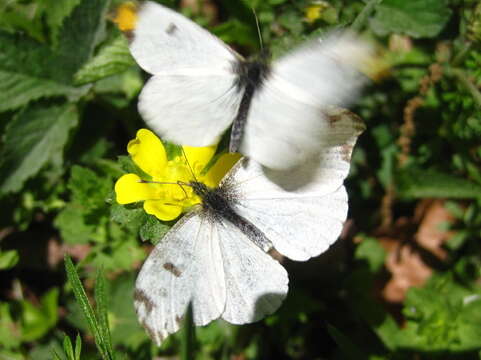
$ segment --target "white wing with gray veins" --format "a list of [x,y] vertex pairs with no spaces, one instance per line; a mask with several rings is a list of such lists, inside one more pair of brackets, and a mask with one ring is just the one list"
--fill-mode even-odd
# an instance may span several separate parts
[[288,276],[284,268],[275,260],[258,247],[234,225],[223,220],[212,222],[202,213],[196,211],[188,214],[172,228],[155,248],[144,264],[136,282],[134,297],[134,303],[139,320],[154,341],[160,345],[168,335],[178,330],[188,305],[192,300],[193,320],[195,325],[205,325],[217,318],[221,317],[234,324],[242,324],[257,321],[274,312],[280,306],[288,291]]
[[159,345],[170,334],[178,330],[188,305],[192,300],[193,312],[193,320],[196,325],[204,325],[219,317],[225,309],[226,292],[222,257],[217,234],[213,225],[201,218],[197,212],[191,212],[182,218],[164,237],[154,249],[145,262],[137,279],[134,295],[134,304],[140,322],[145,328],[153,340]]
[[221,135],[232,122],[237,112],[242,93],[237,91],[235,82],[237,78],[232,66],[242,58],[216,37],[184,16],[159,4],[149,1],[145,1],[139,5],[136,24],[130,38],[130,50],[137,63],[146,71],[153,75],[143,89],[139,97],[139,111],[148,126],[163,138],[174,143],[195,146],[205,146],[215,144]]

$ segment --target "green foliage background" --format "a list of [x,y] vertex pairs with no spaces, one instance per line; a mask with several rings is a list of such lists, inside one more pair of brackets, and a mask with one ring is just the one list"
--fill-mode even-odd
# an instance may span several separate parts
[[[139,206],[117,206],[112,186],[117,178],[134,166],[125,155],[127,143],[143,125],[136,109],[137,96],[147,77],[132,60],[125,40],[109,19],[119,1],[97,0],[13,0],[0,2],[0,202],[0,359],[150,359],[157,355],[179,355],[201,359],[481,359],[481,289],[480,285],[481,191],[481,2],[476,0],[336,0],[320,2],[303,0],[218,0],[207,3],[213,11],[199,11],[173,0],[162,2],[188,15],[247,56],[258,51],[259,43],[252,7],[259,18],[263,41],[276,58],[306,39],[336,28],[352,26],[376,46],[380,59],[374,80],[354,109],[368,125],[355,150],[351,174],[347,182],[350,198],[349,231],[325,254],[306,263],[284,262],[290,274],[290,294],[279,312],[258,323],[239,327],[219,321],[195,330],[193,343],[188,331],[172,336],[160,349],[154,346],[136,321],[131,298],[135,276],[150,247],[171,227],[144,213]],[[396,240],[399,248],[407,246],[415,252],[416,209],[430,199],[440,199],[453,218],[443,228],[453,233],[443,245],[445,256],[429,266],[433,273],[424,285],[409,289],[403,302],[389,303],[380,291],[390,278],[386,266],[387,251],[380,240],[384,235]],[[316,4],[322,8],[319,18],[311,24],[305,20],[306,8]],[[62,263],[65,251],[77,260],[77,268],[67,259],[67,274]],[[408,219],[410,231],[397,226],[402,219]]]

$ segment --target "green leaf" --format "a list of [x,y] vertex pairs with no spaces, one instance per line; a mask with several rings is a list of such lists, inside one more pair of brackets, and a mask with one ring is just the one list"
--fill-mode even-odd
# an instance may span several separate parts
[[453,175],[439,172],[432,170],[423,170],[414,168],[401,169],[395,177],[395,181],[397,186],[397,192],[401,197],[410,198],[424,198],[428,197],[439,198],[481,198],[481,186],[470,181]]
[[75,360],[80,360],[82,344],[82,342],[81,338],[79,334],[78,333],[76,337],[75,350]]
[[45,98],[57,96],[65,96],[70,99],[75,99],[83,95],[88,87],[80,87],[76,88],[50,80],[33,77],[27,74],[14,73],[0,70],[0,112],[16,109],[33,101],[41,98]]
[[95,231],[95,224],[86,224],[84,217],[84,210],[80,205],[74,204],[69,204],[58,214],[54,221],[54,225],[60,232],[63,242],[70,244],[84,244],[89,242],[94,237]]
[[58,302],[59,288],[52,288],[42,297],[40,307],[36,306],[25,300],[21,302],[22,312],[22,332],[21,337],[23,341],[31,341],[36,340],[42,337],[57,323],[58,317]]
[[[0,111],[11,109],[24,105],[33,100],[45,97],[64,95],[68,97],[81,96],[88,88],[76,88],[72,86],[73,76],[83,63],[89,59],[92,54],[94,48],[100,40],[105,26],[105,14],[108,2],[104,0],[83,0],[80,5],[75,8],[68,18],[61,19],[68,11],[68,4],[58,13],[51,18],[54,23],[64,22],[60,31],[62,35],[56,48],[52,49],[47,45],[36,41],[21,34],[10,34],[0,30],[0,79],[2,84],[5,79],[11,84],[15,81],[15,86],[11,89],[7,88],[5,84],[0,85]],[[64,3],[65,1],[51,1],[57,3]],[[60,9],[61,4],[54,7]],[[59,84],[56,89],[54,83]]]
[[64,0],[60,1],[56,0],[42,0],[48,10],[45,12],[46,22],[50,30],[50,39],[55,47],[58,43],[58,34],[62,31],[60,31],[64,21],[81,2],[81,0]]
[[66,355],[68,360],[75,360],[74,352],[71,340],[70,339],[67,335],[64,336],[63,345],[63,349]]
[[1,302],[0,305],[0,348],[9,349],[15,349],[19,346],[21,341],[20,338],[21,329],[19,325],[14,322],[11,312],[10,308],[10,304]]
[[426,37],[434,37],[440,33],[448,21],[451,15],[451,11],[448,7],[448,0],[383,0],[376,8],[376,13],[371,22],[371,26],[374,31],[381,35],[385,35],[389,33],[403,33],[417,38]]
[[471,351],[481,348],[481,328],[480,324],[481,318],[481,292],[478,286],[476,291],[459,283],[456,277],[452,273],[434,274],[423,288],[409,288],[403,311],[406,318],[406,325],[402,331],[402,336],[398,337],[399,345],[406,349],[421,351],[439,352],[443,351],[456,352]]
[[97,273],[95,287],[95,293],[96,309],[97,317],[99,321],[99,331],[102,337],[106,350],[109,354],[112,359],[113,357],[113,352],[111,336],[109,328],[108,315],[108,308],[106,292],[105,287],[105,278],[101,269]]
[[132,301],[133,295],[133,291],[135,287],[135,276],[132,272],[127,274],[125,273],[108,284],[112,285],[109,288],[109,298],[111,299],[109,309],[109,317],[111,328],[112,340],[115,345],[137,348],[148,339],[145,331],[139,324]]
[[45,11],[44,7],[40,4],[32,2],[23,4],[17,1],[10,1],[0,5],[0,27],[12,32],[20,30],[23,31],[31,37],[41,42],[45,42],[45,35],[43,30],[42,17]]
[[90,330],[92,333],[99,352],[103,360],[109,360],[113,359],[109,355],[100,330],[99,323],[91,306],[86,293],[83,287],[74,265],[68,255],[65,255],[65,266],[68,280],[72,287],[76,299],[81,308]]
[[117,37],[110,43],[106,45],[100,50],[98,54],[89,61],[75,74],[74,78],[77,85],[93,82],[106,77],[122,72],[136,64],[130,53],[127,41],[123,35]]
[[73,165],[71,172],[71,176],[68,183],[68,187],[72,194],[72,201],[83,206],[86,210],[95,209],[105,206],[105,200],[109,193],[112,187],[112,182],[110,178],[96,174],[95,172],[87,168],[76,165]]
[[171,226],[158,220],[155,216],[148,215],[140,229],[140,236],[143,242],[148,240],[151,241],[155,244],[168,232]]
[[76,107],[72,105],[64,105],[58,106],[54,105],[49,107],[35,106],[27,109],[16,116],[12,122],[8,124],[4,136],[4,146],[1,153],[0,171],[3,175],[0,184],[0,193],[18,192],[26,180],[34,175],[46,164],[61,153],[68,139],[69,132],[78,123],[78,115]]
[[0,270],[4,270],[9,269],[13,267],[18,263],[19,257],[18,252],[15,250],[3,251],[0,250]]
[[362,241],[356,249],[355,254],[355,259],[365,260],[368,264],[370,270],[374,273],[380,270],[384,264],[386,255],[386,252],[377,239],[372,237],[362,236]]

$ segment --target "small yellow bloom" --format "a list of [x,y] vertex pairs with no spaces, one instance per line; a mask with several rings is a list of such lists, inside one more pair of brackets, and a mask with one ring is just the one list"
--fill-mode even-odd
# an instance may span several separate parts
[[311,24],[322,18],[322,20],[330,24],[337,23],[337,11],[332,5],[325,1],[319,0],[315,0],[310,3],[310,5],[305,8],[305,18],[307,22]]
[[241,156],[237,154],[223,154],[204,175],[203,170],[215,154],[216,146],[202,147],[183,147],[183,154],[168,161],[164,147],[159,138],[152,132],[146,129],[142,129],[137,132],[137,137],[129,142],[127,149],[134,163],[145,173],[152,178],[143,180],[138,174],[125,174],[115,184],[116,199],[119,204],[126,204],[143,201],[144,210],[162,220],[166,221],[175,219],[184,211],[196,204],[200,203],[201,199],[194,194],[191,187],[178,185],[178,182],[185,183],[192,181],[200,181],[211,187],[216,187],[224,176]]
[[117,25],[120,30],[124,32],[128,32],[134,30],[136,25],[137,19],[137,6],[132,2],[125,2],[118,7],[115,15],[113,20]]

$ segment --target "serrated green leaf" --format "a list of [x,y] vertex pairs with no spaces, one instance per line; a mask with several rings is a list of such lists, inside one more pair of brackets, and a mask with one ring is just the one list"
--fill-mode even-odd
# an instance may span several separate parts
[[72,202],[79,204],[86,210],[94,210],[100,207],[105,207],[105,200],[109,193],[112,187],[112,182],[110,178],[98,175],[93,171],[87,168],[76,165],[73,165],[71,172],[71,176],[68,183],[68,187],[72,195]]
[[0,70],[0,112],[16,109],[33,101],[41,98],[45,98],[57,96],[65,96],[73,101],[87,92],[88,87],[74,87],[66,85],[53,81],[30,76],[29,75],[10,72]]
[[111,42],[103,47],[95,57],[94,57],[81,68],[74,76],[75,82],[78,85],[96,81],[103,78],[119,73],[124,71],[136,64],[130,53],[127,42],[124,36],[120,35]]
[[0,250],[0,270],[5,270],[14,267],[17,263],[19,259],[19,256],[17,251],[15,250],[3,251]]
[[447,0],[383,0],[376,8],[376,13],[371,22],[371,26],[374,31],[382,35],[390,33],[403,33],[417,38],[424,37],[433,37],[439,34],[448,21],[451,15],[451,10],[449,9]]
[[12,122],[8,124],[4,136],[4,146],[1,153],[0,171],[3,175],[0,184],[0,193],[16,192],[20,190],[27,179],[33,176],[46,164],[60,153],[68,140],[70,130],[77,125],[78,115],[76,107],[72,105],[54,106],[49,107],[35,106],[27,109],[14,118]]
[[11,0],[0,9],[0,27],[13,32],[20,30],[26,32],[31,37],[41,42],[45,42],[45,38],[42,23],[42,16],[45,10],[44,7],[37,3],[22,4]]
[[131,229],[136,232],[139,228],[146,220],[147,216],[148,216],[142,208],[128,208],[119,204],[115,203],[111,206],[110,215],[110,219],[118,223]]
[[432,170],[422,170],[414,168],[408,168],[401,171],[395,176],[395,180],[397,187],[397,192],[399,196],[407,198],[424,198],[428,197],[439,198],[481,198],[481,186],[470,181],[456,176],[439,172]]
[[[10,34],[4,31],[0,31],[0,66],[1,78],[11,77],[10,81],[23,81],[15,84],[15,88],[5,92],[0,92],[1,109],[11,109],[26,104],[30,101],[43,97],[64,95],[70,97],[82,95],[86,88],[76,89],[72,86],[73,76],[83,63],[90,58],[94,48],[98,43],[105,26],[105,12],[109,1],[101,0],[83,0],[63,23],[61,30],[62,35],[58,45],[54,50],[46,44],[40,43],[21,34]],[[52,83],[59,83],[56,90]],[[42,87],[46,88],[42,95]],[[20,89],[28,89],[22,93]],[[63,1],[54,1],[58,3],[63,3]],[[0,87],[5,90],[5,86]]]
[[58,43],[58,34],[59,34],[64,21],[81,2],[81,0],[64,0],[60,1],[56,0],[42,0],[48,10],[45,12],[46,22],[49,28],[50,32],[50,40],[55,47]]
[[168,232],[171,226],[167,224],[162,222],[153,216],[152,215],[148,215],[145,220],[145,221],[140,228],[139,234],[143,242],[149,240],[155,244],[162,239],[164,235]]
[[95,224],[85,224],[84,219],[84,211],[78,204],[69,204],[58,214],[54,221],[54,225],[60,232],[63,242],[71,244],[79,244],[88,243],[94,235],[95,231]]

